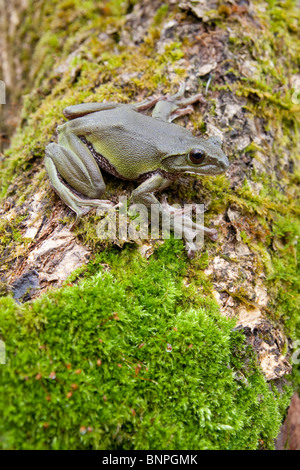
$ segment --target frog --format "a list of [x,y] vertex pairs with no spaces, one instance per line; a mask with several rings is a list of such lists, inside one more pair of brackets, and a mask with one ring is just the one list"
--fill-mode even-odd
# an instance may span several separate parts
[[[47,144],[44,163],[52,186],[58,195],[76,215],[73,228],[80,218],[94,208],[110,209],[114,204],[110,201],[101,198],[106,188],[101,169],[123,180],[134,181],[138,184],[131,194],[130,204],[143,204],[149,209],[154,204],[162,214],[170,214],[175,232],[179,216],[185,224],[183,236],[187,240],[191,238],[190,230],[194,230],[193,235],[201,231],[213,241],[219,237],[216,230],[195,223],[180,210],[159,201],[155,193],[163,190],[184,175],[217,175],[225,172],[229,166],[228,156],[223,152],[221,139],[216,136],[205,138],[196,136],[188,129],[172,122],[177,118],[193,112],[195,102],[206,102],[201,93],[185,97],[185,84],[181,83],[176,94],[148,98],[143,101],[131,104],[111,102],[90,102],[72,105],[63,110],[63,115],[69,120],[57,127],[58,141]],[[146,113],[153,107],[152,116]]]

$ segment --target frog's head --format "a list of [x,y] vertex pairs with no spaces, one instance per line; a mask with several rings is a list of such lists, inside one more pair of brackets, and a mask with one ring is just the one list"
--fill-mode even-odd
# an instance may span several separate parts
[[163,160],[163,165],[167,171],[174,172],[191,173],[207,175],[216,175],[225,172],[229,166],[229,162],[221,147],[222,143],[218,137],[213,137],[206,139],[192,138],[185,150],[176,155],[168,156]]

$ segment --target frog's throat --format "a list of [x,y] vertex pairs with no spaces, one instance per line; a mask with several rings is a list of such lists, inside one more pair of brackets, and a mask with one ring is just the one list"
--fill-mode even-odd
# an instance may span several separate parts
[[[118,178],[124,180],[131,181],[131,179],[125,177],[118,173],[118,172],[104,156],[96,151],[91,143],[87,140],[85,136],[79,136],[80,140],[86,145],[95,159],[100,168]],[[134,178],[134,180],[138,182],[142,182],[146,180],[155,174],[159,174],[164,178],[169,180],[174,181],[180,176],[181,172],[170,172],[160,169],[156,169],[139,175],[138,179]]]

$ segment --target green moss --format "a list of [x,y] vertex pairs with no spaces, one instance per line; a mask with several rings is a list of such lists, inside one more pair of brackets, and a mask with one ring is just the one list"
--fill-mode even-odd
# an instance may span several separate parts
[[161,5],[156,12],[154,18],[154,24],[155,26],[159,26],[165,18],[168,12],[169,6],[167,3],[162,5]]
[[[23,238],[19,227],[27,216],[28,215],[21,212],[19,215],[15,214],[15,217],[10,220],[3,219],[0,223],[0,249],[1,267],[0,272],[1,274],[7,270],[10,264],[14,258],[22,256],[31,240]],[[2,290],[4,293],[7,289],[0,289],[0,294]]]
[[83,280],[52,293],[24,306],[18,306],[9,296],[0,300],[1,335],[6,345],[7,363],[1,367],[1,385],[0,408],[3,418],[0,423],[1,447],[5,449],[242,449],[272,448],[289,395],[270,389],[256,365],[255,357],[244,343],[243,335],[233,330],[234,322],[221,316],[215,302],[199,295],[191,302],[193,286],[188,288],[182,283],[188,267],[180,242],[168,241],[148,261],[141,258],[135,249],[114,250],[97,256],[94,263],[90,264]]
[[273,239],[274,251],[272,254],[272,272],[269,273],[268,280],[272,282],[272,287],[276,292],[275,301],[277,314],[281,316],[284,322],[286,328],[293,339],[299,338],[300,334],[300,274],[299,263],[300,249],[298,240],[300,236],[299,219],[292,219],[289,214],[289,217],[277,216],[273,225]]

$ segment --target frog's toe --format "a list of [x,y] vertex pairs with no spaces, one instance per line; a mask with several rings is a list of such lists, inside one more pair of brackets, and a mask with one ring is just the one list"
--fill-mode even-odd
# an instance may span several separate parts
[[170,115],[169,122],[171,122],[177,118],[184,115],[191,114],[194,110],[194,108],[190,105],[184,108],[179,108]]
[[184,97],[186,86],[185,82],[180,82],[179,85],[179,89],[178,91],[172,98],[176,100],[176,99],[180,99],[180,98]]

